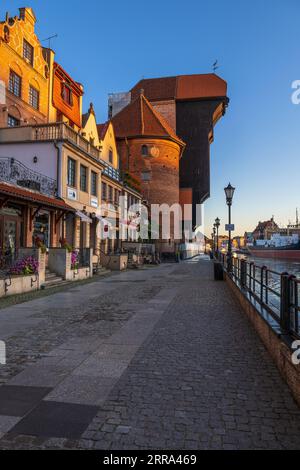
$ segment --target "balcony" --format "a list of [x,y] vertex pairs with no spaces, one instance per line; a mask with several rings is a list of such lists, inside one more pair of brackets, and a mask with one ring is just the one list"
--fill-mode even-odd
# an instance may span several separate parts
[[121,181],[120,172],[100,158],[100,150],[94,146],[87,140],[72,128],[65,123],[61,122],[57,123],[53,123],[29,126],[9,127],[0,129],[0,143],[38,141],[66,141],[78,147],[93,158],[99,161],[104,167],[103,173],[115,180],[119,182]]
[[0,157],[0,180],[2,181],[28,189],[34,190],[46,195],[54,197],[56,196],[56,182],[54,179],[32,170],[19,161],[14,158]]

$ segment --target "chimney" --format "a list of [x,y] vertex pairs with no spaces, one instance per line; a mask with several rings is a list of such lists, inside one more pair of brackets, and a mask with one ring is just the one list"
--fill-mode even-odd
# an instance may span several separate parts
[[23,8],[19,8],[20,15],[19,16],[20,20],[28,21],[34,28],[34,26],[36,22],[36,17],[32,9],[33,8],[25,7],[21,7]]

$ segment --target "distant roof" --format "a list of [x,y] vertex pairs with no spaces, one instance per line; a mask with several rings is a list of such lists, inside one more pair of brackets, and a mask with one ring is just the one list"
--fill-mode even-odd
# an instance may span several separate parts
[[278,227],[278,226],[272,217],[270,220],[264,221],[259,221],[259,222],[254,231],[261,230],[271,226],[272,227]]
[[148,100],[152,101],[156,101],[172,99],[181,100],[210,98],[217,97],[225,97],[227,93],[227,82],[215,74],[212,73],[208,74],[180,75],[179,76],[144,79],[140,80],[131,90],[132,98],[133,101],[143,88],[144,93]]
[[104,140],[105,136],[109,126],[110,122],[111,121],[107,121],[104,123],[97,124],[97,128],[98,132],[99,140]]
[[71,211],[75,211],[72,207],[68,205],[61,199],[44,195],[40,193],[6,183],[0,182],[0,194],[5,194],[6,196],[17,197],[28,201],[29,200],[36,203],[61,209]]
[[174,140],[182,146],[186,144],[178,137],[173,129],[161,115],[161,114],[157,112],[142,93],[141,93],[136,96],[136,98],[112,118],[115,133],[117,137],[144,136],[163,137]]
[[82,114],[82,128],[84,128],[87,122],[90,115],[90,113],[84,113],[86,114]]

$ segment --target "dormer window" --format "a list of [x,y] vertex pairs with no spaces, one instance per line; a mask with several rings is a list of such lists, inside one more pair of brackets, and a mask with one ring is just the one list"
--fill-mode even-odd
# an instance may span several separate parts
[[113,163],[113,150],[111,149],[109,149],[109,163]]
[[34,56],[34,49],[32,45],[24,39],[23,42],[23,58],[33,66]]
[[146,145],[142,145],[142,156],[148,156],[148,146]]
[[67,83],[62,83],[61,95],[64,101],[71,106],[73,106],[73,96],[71,88]]

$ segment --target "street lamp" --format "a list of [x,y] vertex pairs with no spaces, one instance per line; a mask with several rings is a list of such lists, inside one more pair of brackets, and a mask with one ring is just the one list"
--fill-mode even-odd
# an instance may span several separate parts
[[212,245],[211,253],[215,252],[214,251],[214,234],[212,231],[211,235]]
[[220,223],[220,219],[218,217],[215,219],[216,235],[216,243],[217,247],[216,250],[218,254],[219,248],[219,231]]
[[224,189],[226,197],[226,202],[228,206],[228,217],[229,231],[228,229],[229,235],[228,243],[227,260],[227,266],[228,272],[230,272],[231,274],[232,268],[232,252],[231,231],[231,209],[232,201],[235,189],[230,183]]

